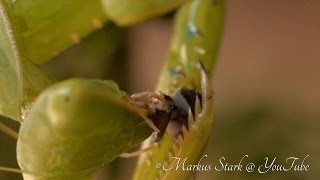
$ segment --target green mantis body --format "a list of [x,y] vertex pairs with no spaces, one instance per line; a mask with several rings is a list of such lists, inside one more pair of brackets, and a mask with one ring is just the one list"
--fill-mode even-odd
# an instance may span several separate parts
[[122,153],[126,152],[130,148],[142,142],[151,134],[152,130],[141,117],[139,110],[129,102],[125,98],[121,92],[114,83],[107,81],[76,79],[72,79],[54,85],[43,92],[35,102],[31,110],[21,125],[17,147],[17,154],[18,162],[21,168],[25,172],[23,175],[25,180],[32,179],[89,179],[105,164],[109,162]]
[[188,0],[130,0],[102,0],[103,6],[108,17],[114,21],[119,25],[124,26],[132,25],[147,19],[167,13],[178,7],[182,4]]
[[[139,108],[131,103],[113,82],[107,81],[76,79],[71,79],[53,85],[39,95],[21,125],[17,147],[17,158],[25,180],[70,179],[82,180],[92,178],[101,167],[132,147],[139,144],[151,135],[152,130],[146,122]],[[165,172],[155,168],[155,164],[165,162],[173,155],[181,157],[190,157],[191,162],[197,162],[205,147],[211,131],[213,116],[213,105],[209,80],[207,78],[204,71],[199,74],[196,65],[200,60],[210,74],[216,57],[223,19],[223,1],[198,0],[187,2],[179,11],[177,18],[175,32],[167,63],[164,68],[157,89],[167,94],[172,94],[177,88],[185,86],[203,94],[202,108],[197,100],[195,104],[195,116],[189,114],[188,121],[188,127],[181,127],[184,137],[183,142],[180,135],[175,143],[166,133],[161,141],[161,147],[140,159],[134,178],[138,180],[143,179],[174,179],[181,178],[185,179],[192,176],[192,172],[173,171]],[[14,109],[18,109],[28,89],[22,91],[27,81],[26,67],[19,64],[25,64],[30,61],[20,62],[20,58],[11,57],[16,53],[29,56],[33,62],[38,63],[44,62],[62,49],[71,42],[78,43],[80,37],[91,31],[87,29],[89,20],[93,20],[90,25],[95,24],[97,28],[106,20],[100,6],[100,1],[93,1],[90,12],[84,13],[86,21],[79,16],[76,21],[81,32],[75,31],[70,28],[57,34],[52,25],[44,24],[37,22],[48,22],[44,15],[47,11],[35,13],[22,24],[23,13],[33,9],[41,10],[35,6],[29,7],[27,2],[19,2],[11,4],[0,2],[1,13],[7,11],[8,16],[2,24],[6,25],[8,20],[13,24],[10,31],[4,28],[0,28],[0,34],[8,34],[8,42],[16,42],[18,49],[9,46],[0,42],[0,57],[7,59],[14,59],[14,71],[6,74],[18,74],[16,82],[20,87],[16,88],[11,87],[7,92],[9,98],[16,98],[10,92],[18,89],[17,96],[20,102],[14,105]],[[122,6],[116,6],[120,1],[103,1],[103,8],[113,21],[120,25],[129,25],[171,10],[182,4],[183,0],[169,1],[165,0],[146,6],[149,1],[132,1],[133,5],[129,3]],[[55,15],[62,11],[68,13],[67,5],[62,8],[58,2],[52,9],[56,22],[60,22],[63,18]],[[38,54],[36,47],[46,47],[42,44],[53,41],[54,45]],[[32,24],[41,24],[42,26],[37,29],[18,28]],[[18,119],[19,113],[0,113]],[[46,3],[35,1],[40,7],[48,5]],[[17,40],[10,39],[12,29]],[[24,36],[18,33],[19,29],[26,30]],[[60,33],[63,37],[61,41],[55,42]],[[38,81],[33,78],[29,78],[30,84]],[[73,27],[73,24],[66,21],[62,22]],[[51,38],[44,42],[42,37]],[[24,43],[31,46],[22,48]],[[7,83],[5,74],[2,81]],[[78,10],[73,10],[76,18]],[[3,49],[8,53],[4,56]],[[23,75],[20,70],[23,66]],[[80,27],[81,22],[86,23]],[[7,51],[11,48],[13,52]]]
[[[115,83],[111,81],[90,80],[80,79],[71,79],[54,85],[47,89],[38,97],[30,111],[21,125],[17,147],[17,153],[18,161],[25,180],[34,179],[38,180],[57,179],[89,179],[105,164],[109,162],[132,147],[140,143],[150,136],[152,130],[149,126],[144,118],[143,111],[136,105],[134,101],[130,100],[120,91]],[[173,97],[176,105],[180,104],[188,109],[188,103],[181,97],[179,97],[180,88]],[[202,76],[204,83],[203,91],[206,98],[209,91],[207,86],[207,80],[204,70],[202,70]],[[194,111],[199,111],[199,99],[197,99]],[[184,121],[190,123],[191,114]]]
[[189,116],[191,120],[187,127],[182,128],[183,134],[176,144],[169,136],[165,136],[160,142],[163,146],[147,154],[143,154],[140,158],[134,176],[134,180],[147,179],[160,179],[164,180],[183,179],[188,179],[193,176],[195,172],[189,171],[183,171],[180,167],[178,170],[164,171],[163,168],[158,169],[154,168],[159,163],[165,164],[164,168],[173,167],[175,162],[169,160],[173,157],[188,158],[188,164],[197,164],[202,156],[211,133],[213,121],[213,99],[209,79],[204,78],[203,72],[199,74],[196,64],[200,61],[208,72],[208,76],[211,77],[213,67],[216,61],[221,37],[224,17],[225,2],[222,0],[196,0],[185,3],[179,10],[176,15],[174,33],[166,64],[165,64],[156,89],[162,92],[170,94],[178,87],[184,86],[195,90],[202,93],[202,107],[196,103],[195,117]]

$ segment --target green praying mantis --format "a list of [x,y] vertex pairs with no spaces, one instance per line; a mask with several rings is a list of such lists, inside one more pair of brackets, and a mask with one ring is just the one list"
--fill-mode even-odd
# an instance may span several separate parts
[[[164,115],[156,119],[164,122],[152,122],[141,108],[139,104],[141,97],[137,98],[139,95],[134,95],[130,98],[121,91],[114,82],[108,81],[81,79],[71,79],[53,85],[47,89],[38,97],[26,118],[22,123],[20,128],[17,145],[17,156],[19,165],[25,179],[91,179],[101,167],[112,160],[148,138],[151,134],[152,130],[159,133],[159,128],[153,124],[161,124],[166,121],[164,129],[165,131],[167,123],[173,119],[163,119]],[[182,96],[178,90],[172,98],[175,106],[183,106],[190,110],[183,109],[188,115],[184,122],[188,124],[194,119],[191,110],[200,115],[201,106],[206,111],[210,111],[212,98],[210,85],[205,72],[201,65],[202,90],[202,94],[201,104],[198,96],[189,104],[184,96]],[[157,97],[161,99],[163,95],[156,95],[152,93],[142,93],[142,99],[153,97]],[[165,108],[163,112],[171,111],[164,104],[160,106]],[[148,101],[143,100],[143,103]]]
[[[176,155],[191,156],[192,161],[196,161],[199,155],[192,156],[192,153],[202,154],[211,130],[213,114],[212,92],[209,79],[220,39],[223,8],[223,1],[200,0],[188,1],[177,0],[173,1],[160,0],[150,1],[134,1],[126,0],[120,1],[102,0],[103,6],[96,13],[100,19],[92,22],[96,27],[106,19],[101,17],[101,9],[108,14],[108,18],[120,25],[130,25],[172,10],[181,6],[176,21],[176,32],[169,55],[169,60],[164,68],[158,87],[158,89],[166,94],[142,93],[129,96],[118,88],[114,82],[110,81],[79,79],[72,79],[50,85],[37,96],[21,125],[19,134],[5,127],[0,125],[0,129],[17,138],[17,158],[21,170],[6,168],[0,168],[4,170],[23,173],[24,179],[90,179],[103,166],[119,156],[128,157],[141,154],[148,156],[150,152],[153,159],[142,157],[139,162],[134,179],[148,178],[153,179],[157,177],[162,179],[187,178],[190,173],[178,172],[159,176],[159,170],[149,165],[155,163],[164,161],[174,148]],[[151,143],[138,152],[126,153],[129,149],[140,144],[149,138],[153,133],[158,137],[152,138]],[[187,87],[193,94],[191,102],[181,91],[180,87]],[[30,50],[24,52],[38,62],[44,61]],[[82,35],[71,34],[71,42],[76,43]],[[178,108],[180,116],[175,118],[171,116],[174,108]],[[33,45],[42,48],[36,39],[31,41]],[[155,140],[159,143],[161,147],[151,146]],[[51,52],[42,52],[42,57],[49,56]],[[149,11],[150,7],[156,7],[155,11]],[[122,2],[127,6],[118,6]],[[198,150],[192,148],[188,149],[188,144]],[[43,31],[44,37],[48,31]],[[203,140],[196,139],[204,136]],[[180,144],[179,150],[175,147]],[[195,146],[190,144],[197,142]],[[64,46],[68,44],[64,41]],[[88,29],[84,33],[88,33]]]

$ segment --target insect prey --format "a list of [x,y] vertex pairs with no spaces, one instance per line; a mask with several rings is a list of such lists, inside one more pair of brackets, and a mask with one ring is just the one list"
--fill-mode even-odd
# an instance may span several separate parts
[[172,96],[167,95],[162,93],[158,94],[150,92],[144,92],[132,95],[131,97],[135,102],[138,106],[144,109],[148,112],[148,118],[151,119],[154,124],[160,131],[157,133],[155,141],[159,141],[166,131],[176,142],[179,134],[182,134],[182,126],[188,127],[188,115],[190,110],[195,117],[195,104],[197,97],[201,102],[201,94],[200,94],[193,90],[185,87],[181,87],[174,92]]

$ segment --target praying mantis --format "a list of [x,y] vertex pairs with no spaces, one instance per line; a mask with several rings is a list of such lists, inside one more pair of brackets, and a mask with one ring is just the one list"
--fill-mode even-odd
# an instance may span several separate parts
[[[152,144],[135,154],[162,151],[160,161],[170,152],[165,149],[172,148],[172,143],[166,144],[169,133],[173,142],[177,143],[181,142],[181,134],[186,135],[186,127],[190,130],[195,121],[204,121],[209,118],[207,126],[206,135],[210,132],[212,120],[212,91],[206,70],[211,71],[217,47],[215,43],[219,43],[219,38],[212,43],[205,36],[215,29],[208,25],[208,29],[202,29],[203,32],[197,31],[198,24],[194,22],[198,15],[192,17],[193,13],[200,13],[200,28],[206,28],[205,24],[216,17],[212,9],[221,8],[221,3],[217,5],[215,1],[199,0],[192,2],[159,0],[150,5],[160,7],[158,12],[145,11],[151,7],[141,5],[143,1],[138,2],[126,0],[129,9],[130,4],[134,4],[132,11],[124,11],[129,14],[118,13],[124,9],[117,9],[117,1],[106,1],[102,0],[103,8],[110,19],[121,25],[130,25],[169,11],[180,6],[182,11],[177,18],[176,29],[182,32],[174,37],[172,48],[169,55],[170,62],[165,66],[164,71],[171,72],[162,76],[159,87],[157,87],[167,94],[159,94],[151,93],[129,96],[120,90],[114,82],[110,81],[79,79],[72,79],[50,85],[46,84],[47,88],[38,95],[22,123],[19,134],[0,126],[2,130],[18,138],[17,147],[17,158],[21,170],[2,168],[4,170],[20,172],[26,180],[31,179],[90,179],[101,167],[119,156],[132,156],[126,153],[129,149],[140,144],[151,136],[154,131],[161,146],[153,148]],[[170,123],[174,121],[166,116],[172,112],[167,106],[168,101],[164,100],[166,96],[171,97],[174,107],[181,106],[186,116],[181,123],[176,124],[169,129]],[[185,87],[195,93],[192,102],[188,102],[179,88]],[[139,179],[143,178],[142,166],[144,171],[151,168],[144,165],[142,158],[134,178]],[[186,24],[192,31],[188,32],[198,37],[194,42],[189,34],[183,31]],[[181,65],[185,77],[171,76],[174,68],[174,74],[179,74]],[[199,132],[193,132],[184,137],[194,136],[198,138]],[[202,152],[207,140],[205,139],[199,148]],[[165,115],[154,115],[159,109],[163,111]],[[143,176],[148,179],[154,179],[153,175]],[[145,108],[151,104],[156,108]],[[179,177],[179,174],[169,175],[167,176]],[[218,11],[218,20],[222,12]],[[213,52],[209,50],[213,44]],[[153,167],[150,172],[157,170]],[[178,47],[180,53],[175,52]],[[185,141],[191,143],[191,139]],[[197,156],[191,158],[196,160]],[[117,117],[112,119],[107,117]]]
[[[78,79],[72,79],[55,84],[43,92],[37,99],[20,128],[17,145],[17,157],[24,179],[90,179],[104,165],[146,139],[151,134],[152,130],[159,133],[159,129],[142,114],[143,113],[135,103],[139,101],[136,94],[132,96],[131,102],[126,99],[126,95],[118,88],[114,82],[109,81]],[[181,98],[178,90],[172,98],[174,99],[174,106],[183,106],[190,110],[187,118],[192,116],[191,109],[199,111],[200,105],[198,96],[192,101],[188,103],[185,97]],[[208,96],[211,93],[205,71],[201,68],[201,72],[203,87],[203,107],[207,106]],[[116,118],[106,118],[116,116]],[[191,108],[191,105],[196,107]]]

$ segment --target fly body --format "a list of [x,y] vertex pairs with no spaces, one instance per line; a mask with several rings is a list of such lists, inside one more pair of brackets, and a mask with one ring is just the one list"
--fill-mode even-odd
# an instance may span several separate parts
[[159,95],[151,92],[146,92],[135,94],[131,96],[140,106],[145,108],[148,112],[148,116],[153,122],[156,127],[160,130],[156,137],[156,141],[159,141],[166,131],[170,134],[173,140],[177,140],[178,136],[182,133],[182,126],[188,127],[188,119],[189,111],[191,111],[193,116],[195,115],[195,103],[197,98],[199,99],[201,105],[201,95],[194,90],[184,87],[178,89],[174,92],[172,96],[160,93],[160,97],[156,98],[161,100],[157,101],[152,101],[151,98]]

